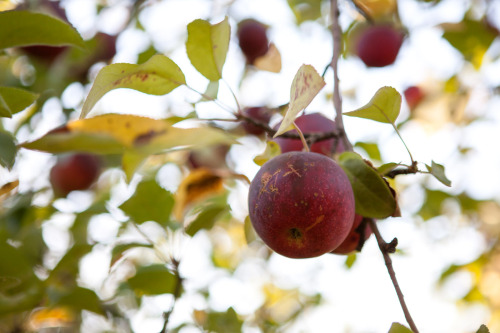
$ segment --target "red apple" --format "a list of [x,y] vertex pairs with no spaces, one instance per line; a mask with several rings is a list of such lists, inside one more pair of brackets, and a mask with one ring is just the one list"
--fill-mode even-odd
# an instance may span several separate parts
[[79,153],[60,159],[53,167],[50,172],[50,182],[56,195],[61,196],[65,196],[72,191],[77,190],[86,190],[96,181],[99,175],[101,165],[100,160],[97,156],[89,154]]
[[372,25],[368,26],[361,31],[356,42],[356,53],[361,60],[369,67],[384,67],[393,64],[398,54],[404,39],[404,33],[392,26],[387,24],[381,24],[379,25]]
[[280,254],[292,258],[312,258],[333,251],[344,241],[352,228],[355,211],[355,202],[352,188],[347,176],[340,166],[332,159],[320,154],[308,152],[290,152],[274,157],[263,165],[251,183],[249,191],[249,214],[251,222],[256,232],[271,249]]
[[100,62],[98,61],[108,62],[115,56],[116,52],[116,45],[117,35],[110,35],[102,32],[98,32],[94,37],[96,41],[97,46],[93,58],[93,62]]
[[[296,118],[295,123],[304,134],[332,132],[336,130],[335,122],[327,118],[320,113],[313,113],[309,114],[305,114]],[[325,140],[313,143],[310,148],[311,152],[314,152],[329,156],[335,151],[339,153],[345,150],[342,142],[333,138]],[[291,139],[282,137],[278,137],[273,140],[278,143],[283,153],[291,151],[302,151],[304,147],[300,139]],[[289,131],[289,133],[298,133],[294,129],[293,131]],[[279,124],[275,128],[276,130],[279,126]]]
[[372,233],[372,231],[368,224],[361,225],[363,218],[361,215],[355,214],[354,221],[352,228],[349,233],[347,237],[342,243],[339,247],[332,251],[332,253],[337,254],[348,254],[359,249],[370,236]]
[[[271,111],[266,107],[250,107],[245,109],[241,112],[246,116],[262,123],[268,124],[272,116]],[[265,132],[263,128],[259,127],[248,121],[244,120],[242,124],[245,131],[250,134],[256,135],[260,135]]]
[[419,87],[417,86],[411,86],[407,88],[403,92],[407,103],[411,111],[413,109],[424,99],[425,95],[424,91]]
[[253,19],[245,19],[238,24],[237,37],[238,35],[239,45],[241,50],[245,56],[248,63],[253,64],[256,59],[266,54],[269,48],[269,43],[267,35],[267,26],[258,21]]

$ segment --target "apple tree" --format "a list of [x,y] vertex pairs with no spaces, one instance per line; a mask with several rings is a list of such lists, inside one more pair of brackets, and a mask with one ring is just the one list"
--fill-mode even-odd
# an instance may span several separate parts
[[[500,329],[500,249],[499,160],[494,145],[500,124],[495,112],[499,105],[500,4],[494,1],[410,0],[316,0],[230,1],[184,0],[93,1],[5,0],[0,2],[0,327],[1,332],[143,332],[276,332],[319,331],[311,322],[320,320],[323,331],[359,330],[380,331],[380,326],[360,319],[368,318],[361,303],[372,304],[384,319],[384,332],[453,331],[483,333]],[[443,318],[436,324],[431,304],[416,304],[410,281],[399,267],[420,267],[417,276],[443,293],[458,286],[448,303],[456,304],[456,312],[480,306],[483,315],[461,328]],[[344,276],[351,282],[334,287],[354,295],[371,287],[353,306],[326,312],[333,299],[328,287]],[[363,266],[372,263],[386,270],[387,285],[375,285],[377,272],[355,274]],[[355,320],[340,320],[347,310],[356,311]],[[408,231],[423,236],[412,243]],[[397,310],[382,311],[387,304],[397,304]]]

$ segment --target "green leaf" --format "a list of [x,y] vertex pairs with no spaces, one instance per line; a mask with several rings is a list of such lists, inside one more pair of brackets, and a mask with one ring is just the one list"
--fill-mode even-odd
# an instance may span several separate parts
[[358,142],[353,146],[362,148],[368,155],[370,159],[374,160],[381,161],[381,154],[377,144],[376,143],[364,142]]
[[111,257],[110,267],[112,267],[116,262],[122,258],[125,252],[131,249],[138,248],[152,248],[154,247],[150,244],[140,243],[135,242],[131,243],[125,243],[116,245],[112,250]]
[[55,305],[60,306],[67,306],[73,309],[78,311],[85,310],[104,315],[105,313],[102,306],[101,302],[99,298],[95,292],[89,289],[81,287],[76,287],[69,292],[60,297],[57,301]]
[[210,81],[201,99],[200,98],[200,102],[211,101],[215,100],[217,98],[219,90],[219,81]]
[[410,329],[401,324],[395,322],[395,323],[392,324],[390,329],[388,333],[413,333]]
[[288,4],[295,16],[297,24],[300,24],[306,21],[313,21],[318,19],[322,17],[321,7],[322,3],[322,0],[287,0]]
[[395,212],[397,205],[394,197],[386,181],[356,153],[346,152],[339,156],[339,163],[348,176],[354,191],[356,206],[356,213],[363,216],[381,219],[391,216]]
[[246,243],[249,244],[256,240],[258,237],[254,228],[252,224],[249,216],[247,216],[244,221],[244,231]]
[[302,65],[297,72],[292,83],[290,94],[290,100],[289,107],[281,124],[274,137],[276,137],[284,133],[290,129],[299,112],[305,109],[319,92],[326,84],[324,80],[311,65]]
[[156,295],[168,293],[172,294],[175,292],[177,280],[174,274],[167,269],[164,265],[158,264],[147,266],[139,267],[135,275],[127,281],[129,286],[134,290],[137,295]]
[[225,312],[212,312],[208,313],[207,323],[204,326],[205,329],[211,332],[229,332],[236,333],[241,332],[242,328],[243,322],[238,316],[235,310],[231,307]]
[[375,121],[385,123],[390,123],[394,124],[399,114],[401,107],[401,95],[395,88],[385,86],[379,89],[375,94],[368,104],[356,110],[344,113],[344,115],[374,120]]
[[439,164],[432,161],[431,166],[430,166],[426,164],[426,167],[429,172],[438,180],[443,184],[449,187],[451,187],[451,181],[446,177],[445,172],[444,166]]
[[471,62],[477,70],[480,68],[485,54],[497,36],[497,32],[486,25],[485,21],[477,21],[465,18],[458,23],[445,23],[440,25],[444,32],[442,37],[446,40],[463,55],[466,60]]
[[401,164],[391,162],[389,163],[384,164],[377,168],[378,173],[383,176],[385,175],[399,166]]
[[276,142],[272,141],[268,141],[266,145],[266,148],[264,152],[260,155],[256,156],[253,160],[257,165],[261,166],[265,163],[272,158],[281,154],[281,149],[279,145]]
[[174,202],[173,195],[162,187],[153,179],[149,179],[139,183],[133,195],[118,207],[126,213],[136,224],[141,224],[148,221],[154,221],[162,225],[167,225],[170,220],[172,209]]
[[149,156],[149,154],[142,153],[133,151],[126,151],[122,157],[122,168],[125,173],[127,182],[130,182],[134,174],[144,163]]
[[227,206],[212,205],[207,207],[201,211],[194,221],[189,224],[186,229],[186,233],[191,236],[194,236],[199,230],[203,229],[207,229],[207,230],[211,229],[218,220],[220,216],[226,213],[230,208]]
[[39,13],[15,10],[16,11],[8,11],[0,12],[0,49],[20,46],[37,45],[47,45],[54,46],[73,45],[81,48],[85,48],[85,44],[82,38],[75,29],[65,22],[55,17]]
[[52,271],[47,279],[47,283],[58,285],[62,287],[76,287],[79,270],[79,263],[82,257],[89,253],[92,249],[93,246],[89,244],[75,244],[70,249],[63,257]]
[[133,89],[147,94],[156,95],[165,95],[181,85],[186,84],[184,75],[179,67],[170,59],[163,55],[154,55],[146,62],[140,65],[123,63],[112,64],[104,67],[98,74],[86,100],[85,100],[80,118],[85,118],[97,102],[108,92],[114,89],[123,88]]
[[452,197],[450,194],[440,191],[426,189],[425,194],[426,194],[426,198],[421,208],[417,214],[421,216],[425,221],[430,219],[441,214],[442,210],[441,208],[444,201]]
[[14,164],[17,152],[17,148],[13,138],[10,133],[0,131],[0,165],[11,169]]
[[478,329],[476,333],[490,333],[490,332],[487,326],[483,324],[482,324],[479,329]]
[[11,118],[12,115],[21,111],[22,111],[35,102],[39,95],[28,91],[23,89],[11,87],[0,87],[0,117],[6,117]]
[[186,50],[189,58],[193,66],[203,75],[211,81],[217,81],[222,78],[222,70],[226,57],[229,45],[230,35],[230,26],[227,16],[224,20],[216,24],[212,25],[207,21],[198,19],[187,25],[188,35],[186,43]]

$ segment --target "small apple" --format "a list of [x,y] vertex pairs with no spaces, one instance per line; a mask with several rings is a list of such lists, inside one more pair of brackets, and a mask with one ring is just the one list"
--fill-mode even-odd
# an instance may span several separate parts
[[53,166],[50,172],[50,182],[56,195],[59,196],[65,196],[72,191],[77,190],[86,190],[96,181],[100,173],[101,165],[100,159],[95,155],[79,153],[78,154],[74,154],[61,159]]
[[[305,114],[296,118],[295,123],[304,134],[323,133],[332,132],[336,130],[336,126],[335,122],[327,118],[320,113],[313,113],[309,114]],[[335,151],[335,152],[339,153],[345,150],[343,143],[335,138],[319,141],[312,144],[310,148],[311,152],[314,152],[329,156]],[[300,139],[291,139],[282,137],[278,137],[273,140],[278,143],[283,153],[291,151],[302,151],[304,147]],[[286,133],[297,133],[296,129]],[[275,128],[276,130],[279,126],[279,123]]]
[[115,56],[116,52],[116,45],[117,35],[110,35],[102,32],[98,32],[94,37],[96,41],[96,49],[93,56],[93,62],[100,62],[98,61],[108,62]]
[[377,25],[369,25],[362,30],[357,37],[355,48],[355,51],[359,58],[369,67],[384,67],[393,64],[398,54],[404,39],[404,33],[400,30],[388,24],[379,24]]
[[[272,116],[271,110],[266,107],[248,107],[241,112],[247,117],[253,119],[262,123],[268,124]],[[252,123],[246,120],[244,120],[242,124],[243,128],[248,134],[259,135],[263,134],[265,131],[263,128],[259,127]]]
[[403,93],[410,110],[412,110],[425,98],[425,94],[423,90],[420,87],[416,86],[411,86],[407,88],[406,88]]
[[359,214],[355,214],[353,225],[346,239],[342,243],[342,244],[330,253],[337,254],[348,254],[359,249],[370,236],[372,233],[372,231],[368,224],[362,224],[363,217]]
[[251,182],[248,199],[250,220],[256,232],[264,242],[274,251],[284,256],[292,258],[307,258],[316,257],[334,250],[344,241],[352,228],[355,211],[355,202],[352,188],[347,176],[341,167],[332,159],[320,154],[309,152],[289,152],[274,157],[263,165]]
[[267,26],[256,20],[252,19],[245,19],[238,24],[237,34],[240,48],[249,64],[253,64],[256,59],[266,54],[269,48],[269,41],[267,35]]

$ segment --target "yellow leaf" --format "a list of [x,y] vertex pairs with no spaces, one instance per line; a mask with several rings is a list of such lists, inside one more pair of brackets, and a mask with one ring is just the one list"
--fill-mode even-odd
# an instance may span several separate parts
[[274,137],[279,136],[289,130],[293,123],[299,112],[306,108],[325,85],[326,84],[323,79],[311,65],[302,65],[299,69],[292,83],[290,94],[290,103],[286,114],[279,128]]
[[362,10],[372,18],[379,18],[385,16],[391,15],[395,12],[397,8],[397,4],[396,0],[354,0],[355,4]]
[[35,310],[30,314],[27,325],[30,330],[37,331],[45,328],[54,327],[60,327],[71,326],[71,325],[75,319],[74,314],[68,308],[62,307],[58,307],[54,308],[43,308]]
[[281,59],[281,55],[274,43],[271,43],[268,50],[266,54],[256,59],[253,65],[260,70],[268,71],[274,73],[280,73],[282,65]]
[[181,183],[175,195],[174,215],[177,220],[181,220],[186,209],[193,204],[209,197],[221,194],[224,190],[222,177],[218,175],[212,170],[203,168],[199,168],[191,172]]

